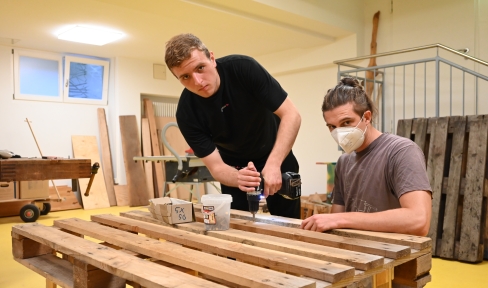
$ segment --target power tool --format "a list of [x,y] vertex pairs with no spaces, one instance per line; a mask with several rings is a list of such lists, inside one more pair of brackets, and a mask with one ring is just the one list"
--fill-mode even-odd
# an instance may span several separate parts
[[[301,196],[301,179],[299,174],[294,172],[286,172],[282,174],[282,185],[280,189],[276,193],[287,199],[294,200]],[[262,176],[260,186],[256,187],[255,191],[247,193],[247,197],[249,209],[253,216],[253,221],[255,221],[255,215],[259,209],[259,204],[264,187],[264,179]]]

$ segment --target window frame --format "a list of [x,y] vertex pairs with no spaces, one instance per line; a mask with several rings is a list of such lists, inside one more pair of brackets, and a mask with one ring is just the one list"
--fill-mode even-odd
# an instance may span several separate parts
[[[63,79],[64,85],[63,101],[67,103],[89,104],[100,105],[107,105],[108,99],[108,82],[110,65],[110,61],[88,58],[72,56],[64,56],[64,72]],[[99,65],[104,67],[103,71],[102,88],[102,99],[79,98],[69,97],[69,90],[70,68],[70,63],[72,62],[80,63],[84,64]]]
[[[48,52],[31,50],[17,49],[13,49],[14,71],[14,100],[32,100],[36,101],[57,102],[63,102],[63,82],[61,76],[63,75],[62,71],[63,67],[62,65],[63,61],[62,57],[60,54]],[[31,94],[22,94],[20,87],[21,83],[20,74],[20,59],[22,56],[46,60],[53,60],[58,62],[58,96],[51,96]]]

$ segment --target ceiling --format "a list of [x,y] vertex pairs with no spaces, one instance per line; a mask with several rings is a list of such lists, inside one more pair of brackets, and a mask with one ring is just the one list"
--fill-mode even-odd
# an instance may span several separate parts
[[[308,48],[327,45],[342,37],[356,33],[363,21],[350,13],[341,12],[352,3],[359,5],[362,0],[324,1],[313,0],[78,0],[0,0],[0,45],[64,53],[82,54],[108,58],[119,56],[149,60],[155,62],[164,62],[165,43],[174,35],[189,32],[198,36],[218,56],[237,53],[246,54],[254,57],[291,49]],[[126,34],[124,38],[104,46],[96,46],[65,41],[56,38],[56,34],[60,31],[76,24],[97,25],[120,31]]]

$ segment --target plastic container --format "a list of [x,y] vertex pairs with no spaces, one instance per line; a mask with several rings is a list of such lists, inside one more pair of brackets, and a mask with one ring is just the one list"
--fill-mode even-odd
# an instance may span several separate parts
[[202,207],[202,211],[204,218],[205,227],[206,231],[223,231],[229,229],[230,221],[230,204],[232,201],[232,196],[227,194],[208,194],[201,197]]

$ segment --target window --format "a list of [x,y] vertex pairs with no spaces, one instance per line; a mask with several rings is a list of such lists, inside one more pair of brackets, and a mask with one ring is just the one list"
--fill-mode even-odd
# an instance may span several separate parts
[[63,59],[62,55],[53,53],[15,49],[14,54],[14,70],[15,88],[14,99],[48,101],[89,104],[107,105],[109,61],[98,59],[70,56],[64,56],[64,76],[63,73]]
[[57,54],[51,53],[16,49],[14,53],[14,86],[14,99],[50,101],[62,101],[62,84],[60,76],[62,73],[62,57]]
[[105,60],[100,60],[69,56],[65,56],[64,93],[64,102],[95,104],[107,105],[107,95],[109,62]]

